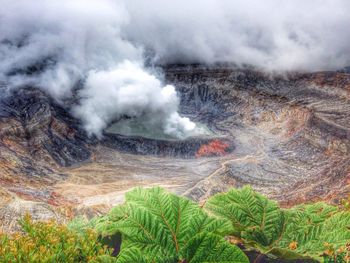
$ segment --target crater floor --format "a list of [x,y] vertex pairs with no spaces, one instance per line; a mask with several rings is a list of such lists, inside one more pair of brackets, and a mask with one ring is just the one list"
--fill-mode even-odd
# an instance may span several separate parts
[[336,202],[350,192],[349,154],[350,140],[350,74],[343,72],[297,73],[281,75],[249,70],[240,70],[222,66],[213,68],[175,65],[164,68],[167,82],[175,85],[181,99],[181,114],[207,126],[218,136],[206,136],[179,141],[141,137],[136,134],[129,136],[106,132],[102,141],[88,137],[80,127],[79,122],[69,114],[69,105],[58,105],[38,89],[30,88],[19,90],[2,99],[0,109],[0,221],[5,231],[16,228],[16,220],[28,210],[34,217],[44,219],[53,217],[61,221],[76,215],[91,216],[104,213],[112,206],[123,201],[123,194],[134,186],[151,186],[158,185],[201,202],[211,195],[229,188],[249,184],[259,191],[287,206],[298,203],[319,200]]

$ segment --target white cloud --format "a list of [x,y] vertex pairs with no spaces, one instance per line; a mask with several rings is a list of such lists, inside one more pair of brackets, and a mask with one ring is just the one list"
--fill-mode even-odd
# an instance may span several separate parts
[[102,130],[113,121],[124,115],[135,117],[147,125],[158,125],[168,134],[184,137],[194,131],[194,124],[177,114],[178,102],[173,86],[165,86],[142,66],[144,49],[155,55],[150,59],[156,63],[204,63],[231,62],[239,65],[248,64],[270,70],[308,70],[335,69],[350,65],[350,1],[346,0],[196,0],[189,1],[179,0],[33,0],[0,0],[0,79],[9,83],[12,88],[24,85],[34,85],[44,89],[60,102],[73,95],[72,90],[80,81],[84,84],[79,94],[83,97],[73,111],[83,122],[88,132],[92,134],[100,135]]

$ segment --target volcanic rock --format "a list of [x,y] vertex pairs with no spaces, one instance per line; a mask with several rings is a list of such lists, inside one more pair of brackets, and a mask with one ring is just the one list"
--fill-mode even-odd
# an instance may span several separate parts
[[303,202],[322,200],[337,202],[350,192],[350,75],[349,71],[306,73],[266,73],[250,69],[239,69],[226,66],[209,67],[172,65],[164,68],[167,82],[176,86],[181,100],[180,110],[182,115],[204,124],[216,135],[211,138],[197,137],[184,140],[159,140],[104,132],[102,139],[90,138],[81,127],[81,122],[70,115],[70,105],[56,102],[41,90],[31,87],[18,89],[3,97],[0,104],[0,222],[5,230],[14,229],[18,218],[29,212],[36,218],[54,218],[62,220],[78,215],[92,216],[107,212],[110,207],[121,202],[126,191],[135,186],[160,186],[202,202],[215,193],[247,184],[287,206]]

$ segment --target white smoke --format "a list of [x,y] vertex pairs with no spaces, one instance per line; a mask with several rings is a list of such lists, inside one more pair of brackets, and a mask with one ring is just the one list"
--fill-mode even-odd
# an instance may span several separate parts
[[310,70],[335,69],[350,65],[350,11],[350,1],[346,0],[206,0],[148,0],[0,0],[0,80],[9,83],[11,87],[33,85],[44,89],[60,102],[71,97],[73,89],[83,83],[82,89],[79,91],[80,101],[73,109],[73,113],[82,120],[87,131],[98,136],[110,123],[126,116],[135,118],[149,127],[160,127],[165,133],[173,136],[184,137],[195,133],[195,125],[186,118],[181,118],[177,112],[179,102],[173,86],[165,86],[143,66],[144,54],[154,54],[149,59],[155,63],[205,63],[228,62],[240,65],[247,64],[270,70]]
[[[180,138],[184,138],[193,134],[196,130],[195,124],[187,118],[180,117],[177,111],[179,102],[173,86],[162,86],[161,82],[152,75],[146,72],[142,65],[142,49],[122,38],[121,33],[123,26],[129,22],[128,13],[120,1],[101,0],[57,1],[38,0],[34,1],[22,0],[0,0],[0,79],[7,81],[12,87],[16,87],[28,84],[38,86],[47,91],[60,102],[72,96],[72,90],[82,79],[85,85],[78,95],[82,97],[78,104],[73,109],[73,114],[81,119],[88,133],[100,137],[103,130],[113,121],[125,116],[139,119],[145,126],[162,128],[165,134]],[[43,69],[39,68],[43,63]]]
[[188,118],[182,118],[177,114],[178,100],[174,87],[170,85],[163,87],[158,79],[146,72],[140,65],[126,61],[109,71],[89,71],[86,81],[85,87],[80,94],[83,98],[81,101],[81,105],[76,107],[74,111],[75,115],[81,118],[85,124],[85,129],[94,134],[100,135],[100,132],[110,123],[114,120],[122,118],[125,115],[132,118],[136,118],[146,126],[149,130],[159,128],[163,129],[164,133],[176,137],[183,138],[187,135],[195,130],[195,124],[191,122]]

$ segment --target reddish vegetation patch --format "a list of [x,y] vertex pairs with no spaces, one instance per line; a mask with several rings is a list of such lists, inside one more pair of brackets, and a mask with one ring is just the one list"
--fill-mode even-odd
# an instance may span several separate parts
[[65,204],[65,205],[74,203],[66,199],[60,194],[56,192],[52,191],[54,192],[51,192],[50,197],[47,202],[50,205],[55,206],[59,206]]
[[37,201],[35,197],[27,193],[16,191],[11,191],[14,193],[20,198],[24,200],[31,201]]
[[292,136],[297,133],[303,129],[303,124],[298,123],[297,121],[292,119],[293,120],[289,120],[286,125],[287,127],[287,135],[288,137]]
[[207,144],[201,145],[201,146],[197,152],[196,155],[197,158],[203,157],[214,156],[218,156],[227,154],[229,146],[231,146],[229,144],[224,142],[217,139],[216,139],[214,140],[213,140]]
[[[346,184],[350,186],[350,173],[348,173],[345,179],[346,180]],[[350,196],[349,195],[349,197],[350,197]]]
[[320,73],[314,73],[311,78],[312,82],[319,86],[323,87],[327,86],[341,88],[345,90],[350,90],[350,75],[346,73],[336,73],[332,72],[328,73],[326,72]]
[[69,138],[74,138],[75,133],[73,129],[69,127],[65,124],[62,122],[61,122],[54,118],[52,118],[51,123],[51,127],[53,131],[57,132],[57,134],[59,134],[67,136]]

